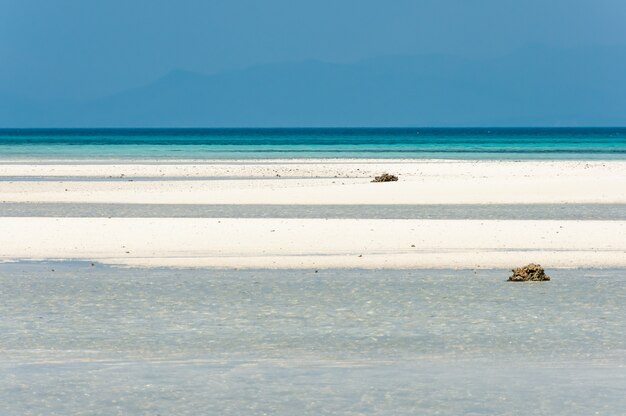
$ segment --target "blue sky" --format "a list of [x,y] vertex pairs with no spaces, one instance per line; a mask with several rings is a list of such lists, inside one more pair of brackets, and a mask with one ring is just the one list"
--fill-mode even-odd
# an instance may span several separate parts
[[0,0],[0,91],[37,99],[68,98],[86,99],[104,96],[136,86],[148,84],[174,69],[182,69],[208,74],[266,63],[313,59],[338,63],[395,54],[407,55],[437,53],[486,58],[506,54],[527,45],[541,44],[563,48],[597,45],[626,46],[626,0],[377,0],[168,0]]

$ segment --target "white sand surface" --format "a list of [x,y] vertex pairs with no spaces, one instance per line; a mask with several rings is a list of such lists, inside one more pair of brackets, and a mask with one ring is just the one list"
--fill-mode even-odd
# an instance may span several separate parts
[[[223,161],[218,163],[154,164],[0,164],[0,177],[7,177],[0,185],[0,202],[82,202],[212,204],[410,204],[469,203],[626,203],[626,162],[534,161],[358,161],[321,160],[317,161]],[[369,183],[372,177],[384,171],[400,175],[400,182],[383,184]],[[10,180],[22,176],[32,177],[32,181]]]
[[361,267],[365,268],[406,267],[444,268],[449,267],[506,267],[531,261],[554,267],[626,267],[626,221],[519,221],[351,219],[280,219],[112,218],[1,218],[0,223],[1,260],[30,259],[75,259],[118,264],[150,266],[267,267]]
[[[0,218],[0,260],[37,259],[75,259],[141,266],[272,267],[398,267],[508,267],[537,261],[549,267],[626,267],[626,221],[452,220],[339,219],[331,220],[316,219],[108,218],[52,218]],[[214,204],[403,204],[626,203],[626,161],[444,161],[420,160],[337,160],[297,160],[138,162],[59,161],[55,162],[0,162],[0,202],[24,203],[49,202],[105,203]],[[383,172],[398,174],[401,180],[393,183],[369,183],[372,177]]]

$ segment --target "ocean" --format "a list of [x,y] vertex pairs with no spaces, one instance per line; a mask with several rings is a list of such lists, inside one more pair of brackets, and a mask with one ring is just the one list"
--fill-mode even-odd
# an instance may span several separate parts
[[[109,239],[128,255],[138,256],[112,228],[103,234],[93,232],[93,223],[145,217],[156,230],[165,219],[215,218],[222,228],[234,219],[334,219],[367,221],[377,219],[420,220],[483,220],[496,230],[510,220],[581,222],[596,221],[593,235],[572,234],[566,245],[555,247],[550,235],[564,233],[559,224],[541,235],[541,244],[523,246],[518,253],[532,262],[537,249],[550,253],[585,246],[587,238],[612,238],[605,231],[626,220],[626,207],[620,194],[616,203],[580,202],[577,198],[596,183],[578,188],[557,203],[406,203],[390,197],[384,204],[295,204],[266,197],[255,204],[183,201],[170,196],[182,187],[203,198],[224,181],[235,190],[255,178],[270,182],[265,171],[255,176],[187,176],[185,170],[172,170],[176,176],[156,176],[148,161],[203,160],[269,158],[328,158],[626,160],[626,129],[403,129],[144,129],[0,130],[0,161],[5,168],[0,213],[5,252],[19,239],[9,226],[19,220],[26,225],[46,218],[49,225],[67,219],[93,218],[86,226],[51,233],[39,227],[24,239],[27,255],[0,264],[0,415],[316,415],[617,415],[626,410],[626,273],[624,269],[549,269],[549,283],[509,284],[510,269],[439,269],[390,270],[340,269],[249,270],[117,267],[72,260],[99,238]],[[62,261],[32,261],[34,241],[45,233],[51,240],[72,238],[74,231],[89,238],[84,248],[72,245]],[[220,238],[205,232],[201,237],[216,242],[214,251],[193,252],[193,237],[176,246],[181,256],[219,255]],[[117,169],[109,171],[105,160],[146,161],[136,175]],[[273,177],[270,185],[284,181],[334,184],[334,177]],[[597,179],[620,182],[622,167],[607,171],[599,162]],[[472,234],[478,250],[506,246],[500,241]],[[268,224],[267,233],[249,234],[257,246],[269,245],[275,229]],[[384,190],[363,174],[350,183],[363,182],[365,192]],[[149,187],[163,183],[166,199],[154,199]],[[530,228],[508,234],[505,239],[522,240]],[[167,238],[188,232],[173,223]],[[610,247],[612,257],[623,255],[620,241]],[[61,168],[48,166],[55,161],[75,161]],[[529,177],[542,193],[541,177]],[[298,238],[315,240],[319,235],[301,233]],[[78,165],[100,165],[106,168],[90,170]],[[137,191],[143,199],[124,202]],[[579,256],[605,250],[597,246]],[[141,250],[153,243],[144,237]],[[428,238],[428,234],[414,233],[416,239]],[[435,170],[427,180],[438,180]]]
[[39,158],[50,159],[218,159],[284,158],[405,158],[450,159],[626,159],[626,128],[392,128],[366,129],[354,128],[314,129],[0,129],[0,160]]

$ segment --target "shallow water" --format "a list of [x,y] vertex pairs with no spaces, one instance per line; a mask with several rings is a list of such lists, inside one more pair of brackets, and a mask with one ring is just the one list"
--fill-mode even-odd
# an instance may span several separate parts
[[555,270],[549,283],[507,284],[507,270],[457,271],[376,271],[346,270],[244,271],[111,268],[87,263],[16,263],[0,265],[0,411],[1,415],[219,414],[223,415],[300,414],[472,414],[616,415],[626,412],[626,270]]
[[128,204],[106,203],[14,203],[0,202],[0,217],[79,217],[83,218],[100,217],[139,218],[290,218],[377,219],[473,219],[496,220],[626,220],[626,204],[438,204],[416,205],[303,205],[265,204]]

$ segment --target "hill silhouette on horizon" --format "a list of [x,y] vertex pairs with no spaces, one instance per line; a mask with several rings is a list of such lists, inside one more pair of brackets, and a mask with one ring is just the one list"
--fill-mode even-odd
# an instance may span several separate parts
[[37,101],[0,92],[0,127],[301,127],[492,126],[626,126],[626,47],[591,47],[572,49],[560,49],[534,45],[493,59],[472,59],[446,55],[384,56],[346,64],[311,61],[277,63],[208,75],[179,70],[173,71],[150,84],[101,98],[79,101],[61,100]]

